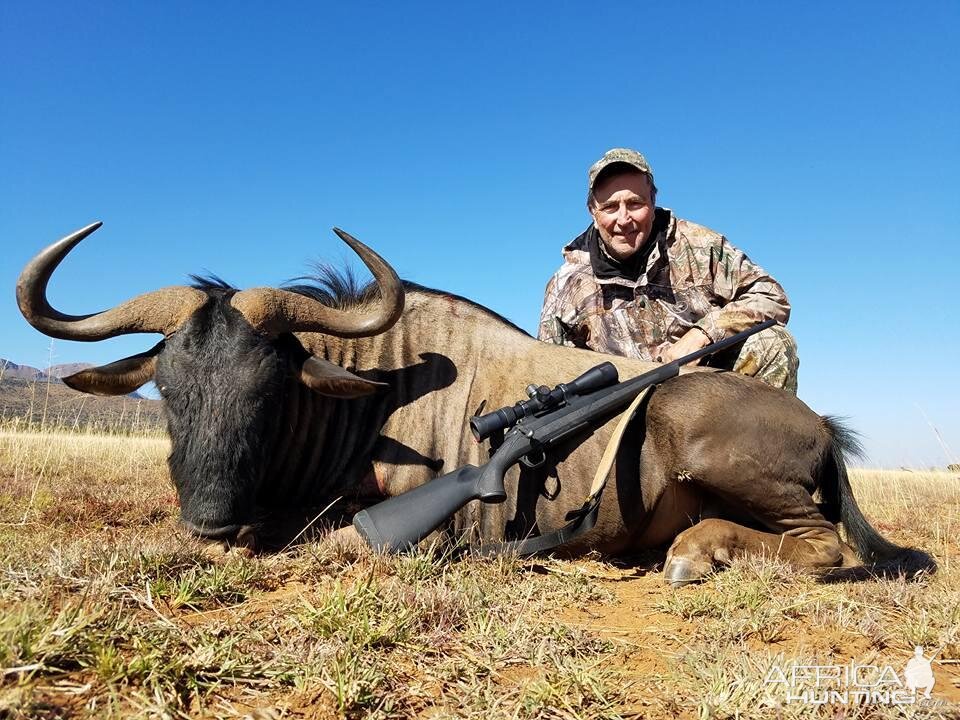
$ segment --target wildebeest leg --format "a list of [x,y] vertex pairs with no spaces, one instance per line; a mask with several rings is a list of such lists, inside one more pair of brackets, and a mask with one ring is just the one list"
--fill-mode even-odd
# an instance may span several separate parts
[[832,524],[827,521],[810,518],[781,520],[778,524],[788,529],[781,533],[765,532],[748,528],[727,520],[712,518],[703,520],[678,535],[669,549],[664,568],[665,580],[675,587],[700,580],[716,567],[728,564],[735,558],[747,554],[756,554],[779,558],[801,567],[822,568],[841,566],[845,559],[844,545]]
[[[697,580],[714,568],[744,554],[766,554],[806,568],[838,567],[843,561],[843,548],[834,524],[824,516],[812,497],[818,488],[828,492],[827,502],[835,502],[834,437],[824,420],[804,406],[793,395],[733,373],[682,375],[663,384],[652,397],[646,415],[647,436],[643,453],[655,452],[663,481],[689,483],[716,500],[718,513],[679,534],[672,544],[665,570],[666,580],[676,585]],[[738,520],[752,527],[745,527],[729,520]]]

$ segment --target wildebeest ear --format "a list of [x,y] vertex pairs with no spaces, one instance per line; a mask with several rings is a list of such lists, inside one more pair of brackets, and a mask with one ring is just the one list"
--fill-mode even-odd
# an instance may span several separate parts
[[146,352],[125,358],[103,366],[87,369],[62,378],[63,382],[73,389],[90,394],[108,396],[129,394],[153,378],[157,354],[165,347],[162,341]]
[[389,386],[383,383],[364,379],[329,361],[311,356],[304,361],[300,370],[300,380],[311,389],[323,395],[339,398],[355,398],[371,394]]

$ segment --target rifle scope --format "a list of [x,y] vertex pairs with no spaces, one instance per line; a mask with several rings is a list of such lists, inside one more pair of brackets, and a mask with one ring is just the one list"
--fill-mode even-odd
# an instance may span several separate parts
[[524,417],[563,406],[570,397],[590,393],[618,382],[618,371],[612,363],[604,362],[588,370],[580,376],[568,383],[559,384],[552,391],[546,386],[528,386],[527,391],[529,399],[480,416],[472,416],[469,420],[469,425],[477,442],[481,442],[496,432],[510,428]]

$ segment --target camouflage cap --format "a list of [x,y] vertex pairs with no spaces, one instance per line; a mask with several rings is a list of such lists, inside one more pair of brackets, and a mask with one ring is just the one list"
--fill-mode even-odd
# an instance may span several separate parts
[[595,181],[601,172],[608,167],[615,164],[626,164],[648,175],[650,182],[654,182],[652,169],[643,155],[633,149],[623,148],[614,148],[609,150],[597,161],[590,168],[588,174],[588,193],[592,193]]

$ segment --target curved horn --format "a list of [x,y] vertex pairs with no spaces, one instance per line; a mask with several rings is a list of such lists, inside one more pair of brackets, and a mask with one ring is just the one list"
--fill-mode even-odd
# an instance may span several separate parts
[[273,288],[256,288],[239,292],[231,298],[231,304],[255,327],[264,332],[279,334],[283,332],[321,332],[341,337],[361,337],[377,335],[387,330],[397,322],[404,308],[404,288],[396,273],[382,257],[355,238],[338,228],[333,231],[354,250],[371,272],[380,292],[380,300],[365,308],[350,310],[339,310],[297,293]]
[[206,294],[193,288],[178,286],[164,288],[138,296],[109,310],[87,315],[73,316],[59,312],[50,305],[46,296],[47,285],[55,269],[75,246],[101,226],[102,222],[95,222],[59,240],[38,253],[24,268],[17,281],[16,292],[18,305],[23,316],[33,327],[54,338],[85,341],[96,341],[128,333],[157,333],[168,334],[178,327],[207,300]]

